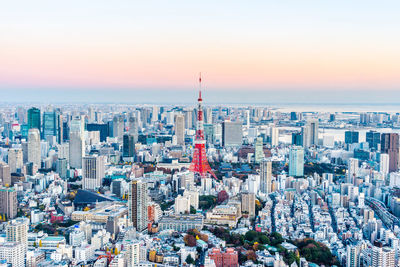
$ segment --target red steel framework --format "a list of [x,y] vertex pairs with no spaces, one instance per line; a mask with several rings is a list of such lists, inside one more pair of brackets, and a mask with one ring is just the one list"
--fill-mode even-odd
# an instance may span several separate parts
[[192,162],[189,168],[189,170],[200,175],[201,178],[205,178],[208,172],[211,176],[217,179],[208,162],[207,158],[205,145],[206,141],[204,137],[204,133],[203,110],[202,106],[201,85],[201,73],[199,79],[199,93],[198,102],[197,119],[197,123],[195,141],[194,140],[195,145]]

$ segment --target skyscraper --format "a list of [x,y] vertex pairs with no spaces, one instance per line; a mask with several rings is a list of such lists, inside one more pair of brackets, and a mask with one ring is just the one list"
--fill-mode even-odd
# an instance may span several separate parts
[[124,120],[123,116],[119,115],[115,115],[113,119],[113,137],[117,137],[119,141],[121,141],[123,137],[124,131]]
[[314,145],[318,145],[319,136],[318,133],[319,129],[319,125],[318,120],[313,119],[306,122],[308,123],[302,128],[302,132],[304,140],[303,143],[305,147],[313,146]]
[[267,194],[271,193],[272,175],[272,161],[268,159],[267,161],[266,159],[262,161],[260,165],[260,190],[262,193]]
[[34,107],[33,107],[29,109],[28,110],[28,129],[32,129],[35,128],[39,130],[40,132],[41,126],[41,114],[39,109]]
[[105,171],[105,160],[103,156],[87,156],[83,157],[83,162],[82,179],[83,189],[89,189],[93,190],[98,188],[101,186]]
[[11,184],[11,177],[10,166],[2,162],[0,162],[0,180],[3,186],[10,186]]
[[38,168],[41,168],[41,155],[40,138],[40,134],[39,129],[35,128],[30,128],[28,134],[28,141],[27,145],[28,153],[28,162],[32,162],[32,163],[37,165]]
[[7,219],[12,219],[16,217],[17,213],[17,192],[12,188],[0,188],[0,213],[1,215],[5,215]]
[[349,245],[347,246],[346,261],[346,267],[359,267],[360,265],[360,247],[357,245]]
[[358,173],[359,163],[358,159],[352,158],[350,158],[348,162],[348,170],[347,183],[351,183],[353,184],[356,177],[357,177]]
[[238,121],[234,122],[230,121],[224,121],[222,124],[222,145],[225,147],[237,147],[242,145],[243,132],[242,131],[242,122]]
[[69,150],[69,163],[71,168],[81,169],[82,167],[82,159],[85,155],[85,148],[83,135],[84,133],[84,128],[83,121],[81,117],[74,117],[71,122],[69,137],[69,143],[70,141]]
[[263,138],[262,137],[258,137],[256,138],[255,147],[255,163],[259,163],[263,160],[264,156],[263,142]]
[[381,134],[379,132],[373,131],[372,130],[366,133],[366,141],[371,149],[379,150],[381,141]]
[[345,143],[348,144],[358,143],[359,141],[359,132],[355,131],[345,131]]
[[133,161],[133,159],[135,155],[135,139],[133,135],[129,134],[124,134],[123,139],[123,158],[129,161]]
[[56,136],[56,139],[58,143],[62,142],[63,133],[62,120],[62,116],[61,116],[59,111],[54,111],[50,112],[44,112],[43,115],[43,127],[42,134],[44,141],[49,136]]
[[255,217],[255,194],[253,193],[245,192],[241,194],[241,205],[242,213],[247,213],[250,219]]
[[185,144],[185,127],[184,116],[180,114],[175,116],[175,134],[177,138],[177,144],[182,146],[183,145]]
[[23,166],[23,154],[22,149],[14,148],[10,148],[8,152],[8,164],[10,167],[10,172],[13,173],[20,172]]
[[137,231],[141,232],[147,228],[147,221],[148,217],[147,210],[148,212],[147,205],[148,201],[147,186],[146,182],[139,179],[135,179],[131,181],[130,186],[128,202],[128,215],[130,220],[133,224]]
[[289,155],[289,175],[294,177],[299,176],[303,176],[304,174],[304,151],[303,147],[298,146],[294,146],[290,148]]
[[386,179],[389,172],[389,155],[384,153],[383,153],[381,154],[380,155],[379,170]]
[[279,142],[279,129],[276,127],[274,126],[270,128],[270,139],[271,147],[275,147],[278,146]]
[[138,140],[139,126],[137,117],[131,116],[128,121],[129,133],[130,134],[134,136],[134,142],[136,143]]
[[389,172],[393,172],[398,170],[399,162],[399,135],[396,133],[383,133],[381,136],[381,152],[389,154]]

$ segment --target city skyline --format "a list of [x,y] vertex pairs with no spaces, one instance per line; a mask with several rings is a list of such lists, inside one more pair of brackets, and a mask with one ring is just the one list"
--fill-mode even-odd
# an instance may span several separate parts
[[[13,101],[8,91],[17,92],[30,97],[37,90],[64,99],[74,101],[70,94],[77,94],[76,98],[91,100],[87,95],[104,92],[105,97],[96,102],[107,102],[113,90],[130,95],[152,92],[181,92],[188,96],[184,102],[189,102],[196,85],[194,82],[199,71],[204,72],[204,84],[210,95],[231,92],[238,93],[227,102],[243,101],[240,92],[247,91],[264,93],[295,92],[304,91],[310,95],[314,92],[332,93],[338,90],[344,93],[348,90],[358,92],[367,91],[378,96],[381,90],[397,93],[399,81],[400,55],[398,51],[399,38],[396,33],[400,23],[397,13],[399,2],[390,1],[383,5],[373,1],[364,1],[325,3],[319,1],[295,2],[260,2],[250,5],[234,1],[215,3],[208,1],[196,4],[177,1],[166,3],[159,1],[145,3],[141,2],[121,1],[117,6],[105,1],[88,2],[84,4],[73,1],[64,4],[42,1],[38,4],[23,0],[25,8],[21,9],[21,3],[6,3],[0,12],[4,22],[0,28],[0,61],[0,89],[6,100]],[[125,99],[113,97],[115,102]],[[50,101],[61,101],[54,96]],[[154,99],[150,93],[145,97]],[[330,98],[323,95],[321,100]],[[251,98],[246,102],[255,102]]]

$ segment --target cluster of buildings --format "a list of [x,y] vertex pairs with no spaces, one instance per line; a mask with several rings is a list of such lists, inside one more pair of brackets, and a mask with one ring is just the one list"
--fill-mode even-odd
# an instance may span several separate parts
[[[289,266],[274,247],[255,251],[257,263],[243,257],[243,251],[231,246],[206,229],[221,227],[231,232],[242,233],[252,230],[260,232],[277,232],[287,241],[311,238],[327,247],[342,266],[397,266],[399,261],[400,207],[399,138],[400,115],[390,113],[310,112],[292,112],[265,107],[202,106],[201,94],[198,106],[104,105],[17,106],[4,104],[0,110],[0,266],[94,266],[98,267],[157,266]],[[290,266],[310,266],[314,263],[299,255],[300,260]],[[286,242],[282,245],[290,251],[298,251],[296,246]],[[197,236],[189,237],[195,229]]]

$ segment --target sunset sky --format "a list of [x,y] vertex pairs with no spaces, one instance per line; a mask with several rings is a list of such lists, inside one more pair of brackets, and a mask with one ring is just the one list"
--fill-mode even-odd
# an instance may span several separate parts
[[145,91],[174,92],[193,90],[196,85],[198,71],[203,73],[205,86],[210,92],[231,91],[273,92],[277,90],[331,92],[337,90],[400,91],[400,1],[345,0],[327,1],[316,0],[242,1],[191,1],[187,0],[177,1],[117,1],[103,0],[27,1],[4,1],[0,9],[0,91],[10,98],[13,92],[52,92],[84,94],[99,90],[108,94],[113,90],[132,93]]

